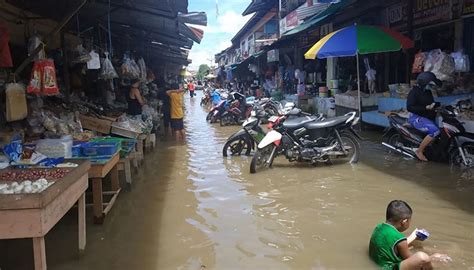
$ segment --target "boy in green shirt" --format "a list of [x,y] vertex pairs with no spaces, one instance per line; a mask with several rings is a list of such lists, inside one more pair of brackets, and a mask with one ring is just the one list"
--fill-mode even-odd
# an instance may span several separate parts
[[[386,222],[377,225],[371,237],[369,247],[369,255],[374,262],[385,270],[390,270],[433,269],[430,256],[423,252],[418,252],[411,254],[409,247],[414,240],[421,240],[416,235],[417,228],[413,232],[408,238],[401,233],[407,230],[410,226],[412,211],[411,207],[405,202],[400,200],[395,200],[389,203],[386,213]],[[439,254],[434,254],[435,257],[439,257]]]

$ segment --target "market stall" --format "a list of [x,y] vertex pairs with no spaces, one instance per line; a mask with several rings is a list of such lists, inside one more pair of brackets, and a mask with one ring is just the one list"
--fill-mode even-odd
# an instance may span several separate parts
[[[350,107],[354,107],[353,105],[357,105],[353,109],[357,109],[362,119],[362,106],[364,105],[361,90],[359,55],[387,52],[398,51],[405,49],[413,48],[414,44],[410,39],[391,29],[385,27],[358,25],[353,25],[328,34],[311,47],[305,54],[305,59],[340,57],[355,56],[356,60],[357,78],[356,85],[357,83],[357,98],[349,92],[346,96],[336,95],[336,104],[343,104]],[[365,103],[370,106],[374,103],[374,99],[366,99]]]
[[86,244],[85,192],[88,186],[88,173],[91,162],[72,160],[62,168],[40,169],[35,168],[25,169],[9,169],[0,170],[0,239],[32,238],[35,270],[43,270],[47,269],[46,263],[45,236],[66,213],[77,203],[78,207],[78,221],[79,251],[84,252]]

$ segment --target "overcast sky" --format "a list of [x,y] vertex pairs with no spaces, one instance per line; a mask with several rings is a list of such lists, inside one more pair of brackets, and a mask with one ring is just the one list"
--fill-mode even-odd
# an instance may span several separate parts
[[200,64],[205,64],[210,65],[214,58],[214,55],[231,45],[231,39],[247,21],[251,15],[244,17],[241,14],[251,1],[249,0],[218,0],[218,5],[219,15],[216,17],[216,0],[189,0],[188,11],[203,11],[207,13],[208,25],[204,30],[204,37],[201,44],[194,44],[189,56],[193,63],[188,67],[193,70],[197,70]]

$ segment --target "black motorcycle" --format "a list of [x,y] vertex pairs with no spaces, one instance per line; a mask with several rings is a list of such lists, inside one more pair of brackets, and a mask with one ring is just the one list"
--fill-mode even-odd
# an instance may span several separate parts
[[[474,167],[474,134],[466,132],[462,122],[456,118],[460,104],[459,102],[456,107],[448,106],[437,109],[442,118],[440,125],[440,135],[425,150],[425,155],[429,161],[442,162],[448,162],[453,165],[460,166],[465,166],[469,168]],[[426,134],[416,129],[409,124],[407,119],[396,114],[389,116],[390,127],[383,136],[383,145],[389,149],[414,159],[416,156],[415,152],[418,148]]]
[[300,117],[286,121],[278,128],[269,132],[259,144],[257,150],[252,159],[250,167],[250,173],[255,173],[260,169],[272,166],[273,161],[277,154],[282,153],[291,162],[295,161],[316,163],[321,162],[329,163],[334,159],[342,160],[346,162],[353,163],[358,162],[360,153],[360,142],[361,138],[352,127],[357,124],[359,120],[354,111],[343,116],[333,118],[321,121],[316,120],[310,117]]

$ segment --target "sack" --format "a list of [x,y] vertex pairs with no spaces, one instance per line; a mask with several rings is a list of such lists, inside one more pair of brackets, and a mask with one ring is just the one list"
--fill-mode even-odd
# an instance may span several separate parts
[[25,86],[22,84],[16,83],[6,84],[6,121],[9,122],[21,120],[25,119],[28,115],[27,106],[27,102],[25,92]]
[[99,53],[98,55],[95,51],[91,51],[89,54],[91,58],[87,63],[87,67],[89,70],[93,70],[100,69],[100,60]]
[[423,52],[418,52],[415,56],[414,61],[412,67],[412,73],[416,74],[419,73],[423,72],[423,69],[425,64],[426,54]]
[[110,80],[116,78],[118,78],[118,75],[112,63],[109,58],[109,55],[106,51],[105,55],[105,59],[103,59],[102,66],[102,68],[98,77],[104,80]]

